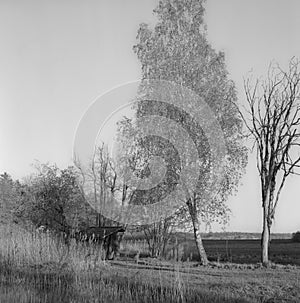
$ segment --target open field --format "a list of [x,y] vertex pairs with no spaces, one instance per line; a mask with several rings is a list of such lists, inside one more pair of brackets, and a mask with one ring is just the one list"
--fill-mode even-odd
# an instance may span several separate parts
[[[260,239],[231,239],[227,240],[213,239],[204,239],[203,243],[210,261],[238,263],[255,264],[260,262]],[[280,239],[276,238],[271,241],[269,257],[272,262],[285,265],[288,264],[300,266],[300,243],[291,242],[291,239]],[[198,255],[192,234],[183,236],[179,235],[174,237],[170,244],[167,247],[168,252],[177,246],[179,251],[179,259],[185,261],[189,260],[192,261],[198,261]],[[126,240],[125,243],[129,243],[136,249],[140,248],[146,254],[148,250],[146,240],[140,238],[137,240]],[[175,242],[174,238],[177,238]]]
[[[166,261],[147,258],[133,259],[124,257],[114,261],[103,261],[100,247],[72,244],[68,247],[62,243],[44,234],[36,236],[21,229],[14,229],[0,233],[0,302],[118,302],[122,303],[139,302],[206,302],[210,303],[233,302],[300,302],[300,267],[288,265],[275,265],[269,269],[262,268],[259,264],[235,264],[224,262],[212,262],[208,268],[197,266],[197,262],[177,262],[173,260]],[[224,242],[206,242],[207,251],[213,252],[216,248],[221,251]],[[253,252],[257,245],[248,241],[238,247],[241,253],[243,246],[246,252],[253,244]],[[284,248],[282,242],[278,247]]]
[[[204,240],[203,242],[210,260],[213,261],[226,261],[236,263],[256,263],[260,262],[260,240]],[[294,243],[290,240],[284,240],[277,239],[271,241],[270,250],[270,260],[275,263],[284,264],[300,265],[300,243]],[[197,260],[197,254],[195,245],[191,242],[187,242],[183,244],[184,246],[184,259],[191,255],[193,260]]]

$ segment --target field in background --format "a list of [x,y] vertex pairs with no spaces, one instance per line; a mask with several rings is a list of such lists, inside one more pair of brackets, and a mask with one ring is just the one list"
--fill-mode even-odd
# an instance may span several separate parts
[[[204,238],[203,243],[210,261],[219,262],[226,262],[248,264],[260,263],[260,239],[250,239],[259,234],[231,233],[222,234],[220,233],[215,234],[209,238],[207,235],[203,235]],[[275,263],[286,265],[287,264],[296,265],[300,266],[300,243],[295,243],[291,241],[291,234],[276,234],[272,236],[270,248],[270,260]],[[199,261],[196,248],[192,234],[184,233],[175,234],[167,246],[165,258],[170,259],[175,258],[182,261]],[[146,256],[149,255],[149,251],[147,243],[142,234],[136,234],[125,237],[122,245],[125,250],[140,251],[142,255]],[[231,239],[237,236],[243,239]],[[283,239],[279,239],[281,235]]]
[[[248,264],[260,262],[260,257],[261,251],[260,244],[260,240],[204,240],[203,242],[209,258],[212,261],[217,261],[237,263],[246,263]],[[300,243],[294,243],[290,240],[281,240],[277,239],[271,241],[269,256],[271,261],[275,263],[282,264],[300,265]],[[190,242],[187,242],[183,244],[184,246],[184,252],[183,259],[190,257],[191,260],[197,260],[197,251],[194,243]]]

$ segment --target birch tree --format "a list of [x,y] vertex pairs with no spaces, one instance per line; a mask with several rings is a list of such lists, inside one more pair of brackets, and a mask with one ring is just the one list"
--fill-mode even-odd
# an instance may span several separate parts
[[[242,121],[235,106],[237,99],[234,84],[228,78],[225,63],[224,53],[215,51],[207,41],[206,32],[206,26],[203,19],[204,15],[204,1],[200,0],[161,0],[154,12],[158,20],[153,30],[146,24],[141,24],[137,36],[138,41],[134,48],[142,67],[142,79],[167,80],[188,88],[201,96],[210,107],[222,128],[226,142],[227,154],[224,160],[225,176],[221,187],[214,201],[204,201],[202,188],[199,185],[195,191],[187,195],[184,210],[191,214],[189,218],[192,222],[195,239],[202,264],[206,265],[208,262],[202,242],[200,233],[202,220],[216,218],[226,213],[228,209],[224,203],[228,197],[237,187],[247,161],[247,155],[242,143]],[[182,124],[194,141],[202,164],[194,169],[205,170],[209,167],[209,145],[201,128],[189,115],[164,104],[155,105],[149,100],[138,102],[137,111],[137,118],[148,114],[163,116]],[[174,167],[170,169],[175,177],[178,164],[176,157],[172,157],[172,148],[168,159]],[[153,143],[159,143],[159,139],[154,138]],[[203,181],[200,176],[199,183]]]

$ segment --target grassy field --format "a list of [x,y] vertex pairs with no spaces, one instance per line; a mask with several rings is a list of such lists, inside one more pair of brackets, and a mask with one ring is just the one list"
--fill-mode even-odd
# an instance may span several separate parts
[[[68,246],[46,234],[34,234],[14,227],[0,231],[0,302],[115,302],[125,303],[137,302],[206,302],[210,303],[233,302],[300,302],[300,271],[299,267],[288,265],[277,265],[269,269],[262,268],[259,264],[236,264],[220,262],[212,262],[208,268],[198,267],[196,262],[187,262],[163,261],[147,258],[134,261],[129,258],[109,262],[102,259],[103,255],[101,248],[73,243]],[[210,242],[215,244],[219,243],[219,250],[223,249],[223,242]],[[214,251],[214,247],[206,243],[208,251]],[[182,243],[191,249],[190,243]]]

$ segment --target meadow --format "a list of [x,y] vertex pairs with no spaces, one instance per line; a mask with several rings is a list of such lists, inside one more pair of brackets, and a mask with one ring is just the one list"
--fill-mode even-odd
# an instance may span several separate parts
[[[104,261],[101,247],[72,242],[67,246],[61,241],[48,234],[32,232],[14,226],[3,228],[0,232],[0,302],[125,302],[213,302],[300,302],[300,269],[295,265],[283,265],[277,264],[269,269],[263,268],[259,263],[247,264],[237,264],[219,260],[211,262],[210,266],[206,268],[200,266],[193,260],[178,262],[172,259],[162,260],[147,258],[141,258],[137,259],[121,257],[114,261]],[[219,244],[219,253],[223,248],[223,242],[205,242],[209,255],[216,249],[215,245]],[[126,242],[123,247],[123,252],[141,248],[141,242],[133,243]],[[229,245],[225,250],[230,248],[234,256],[234,246]],[[257,245],[250,242],[246,245],[253,245],[254,251]]]

